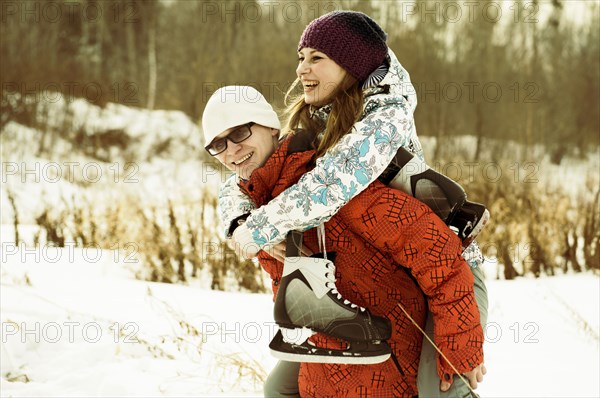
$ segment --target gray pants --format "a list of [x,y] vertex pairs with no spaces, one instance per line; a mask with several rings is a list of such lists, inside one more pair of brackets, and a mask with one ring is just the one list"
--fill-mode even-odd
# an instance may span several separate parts
[[[451,388],[446,392],[441,392],[439,388],[440,380],[437,372],[436,351],[429,341],[424,339],[420,360],[417,379],[420,398],[460,398],[471,397],[471,393],[469,389],[461,379],[455,375]],[[487,321],[488,305],[488,300],[487,289],[485,285],[483,272],[480,267],[472,268],[475,282],[474,287],[475,298],[480,312],[481,327],[485,327]],[[433,321],[431,313],[428,313],[427,321],[425,330],[428,336],[433,340]]]
[[[451,388],[446,392],[441,392],[439,388],[440,380],[437,373],[436,352],[432,345],[424,338],[417,379],[420,398],[462,398],[471,396],[470,389],[455,375]],[[300,363],[279,361],[266,379],[264,390],[264,397],[271,398],[300,397],[298,381]],[[486,323],[487,319],[488,299],[483,273],[480,267],[472,268],[474,276],[474,288],[475,298],[480,312],[482,328]],[[425,331],[433,341],[433,320],[429,312]]]
[[264,397],[269,398],[279,398],[300,397],[298,381],[300,363],[295,362],[279,361],[267,377],[264,387]]

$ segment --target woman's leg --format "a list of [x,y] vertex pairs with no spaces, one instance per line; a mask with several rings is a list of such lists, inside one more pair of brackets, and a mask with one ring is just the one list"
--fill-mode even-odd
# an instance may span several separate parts
[[[424,338],[422,351],[420,359],[418,374],[418,386],[420,398],[464,398],[472,396],[470,390],[459,377],[455,376],[451,388],[446,392],[441,392],[439,388],[440,380],[437,373],[436,351],[432,345]],[[480,313],[481,326],[484,327],[487,321],[488,309],[488,302],[487,289],[484,282],[484,274],[480,266],[471,269],[474,276],[474,289],[475,297]],[[433,321],[431,313],[428,314],[425,332],[433,341]]]
[[284,361],[279,361],[267,377],[264,387],[264,396],[267,398],[300,397],[298,382],[300,363]]

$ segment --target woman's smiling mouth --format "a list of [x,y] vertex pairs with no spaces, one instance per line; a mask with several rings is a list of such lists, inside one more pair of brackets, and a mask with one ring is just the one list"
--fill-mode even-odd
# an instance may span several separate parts
[[306,81],[301,84],[303,84],[304,92],[307,92],[313,90],[319,83],[315,81]]

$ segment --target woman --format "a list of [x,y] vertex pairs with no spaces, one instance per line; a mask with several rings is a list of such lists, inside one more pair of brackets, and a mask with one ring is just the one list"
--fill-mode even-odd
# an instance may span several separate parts
[[[420,327],[424,326],[426,312],[423,291],[428,297],[431,309],[436,316],[436,343],[459,372],[468,372],[482,362],[483,335],[473,293],[473,276],[460,254],[462,249],[459,238],[425,205],[402,192],[388,188],[377,180],[353,199],[325,224],[326,250],[336,252],[336,266],[337,288],[343,297],[360,306],[368,308],[375,316],[384,317],[392,321],[392,336],[388,340],[393,352],[391,360],[376,365],[351,365],[304,363],[300,367],[299,390],[303,395],[332,396],[358,396],[363,393],[384,396],[414,396],[417,392],[417,372],[422,340],[421,333],[403,312],[402,307]],[[309,131],[300,131],[284,138],[277,148],[277,118],[268,116],[268,109],[262,96],[256,102],[248,99],[257,97],[252,88],[239,88],[240,95],[233,95],[233,88],[222,88],[211,97],[204,114],[205,121],[228,127],[215,136],[206,131],[207,150],[233,172],[242,190],[259,206],[270,201],[312,168],[318,152],[310,147],[315,137]],[[263,251],[257,258],[273,280],[274,293],[279,287],[283,265]],[[311,340],[317,347],[334,348],[344,343],[319,333]],[[304,233],[305,246],[312,252],[318,252],[317,232],[313,229]],[[289,377],[293,386],[296,364],[279,364],[275,375]],[[448,363],[440,361],[443,378],[454,373]]]
[[[420,145],[415,132],[412,114],[416,105],[416,97],[407,74],[385,43],[385,34],[377,24],[364,14],[344,11],[329,13],[313,21],[303,33],[299,46],[298,80],[303,85],[304,93],[292,107],[287,130],[299,127],[318,132],[325,131],[317,151],[324,156],[318,158],[315,168],[280,195],[258,209],[238,187],[235,178],[228,180],[220,196],[220,209],[229,233],[235,230],[233,238],[247,257],[252,257],[259,249],[282,240],[289,231],[295,229],[305,230],[331,218],[342,206],[364,189],[383,171],[400,146],[406,147],[418,156],[422,156]],[[464,255],[471,254],[471,262],[476,266],[481,257],[477,247],[470,247]],[[248,221],[236,229],[236,218],[250,212]],[[451,381],[442,380],[442,389],[447,389]],[[289,213],[286,209],[303,209],[302,213]],[[333,179],[335,183],[323,182],[323,177]],[[211,128],[203,122],[205,132]],[[344,90],[336,90],[339,84],[343,85]]]

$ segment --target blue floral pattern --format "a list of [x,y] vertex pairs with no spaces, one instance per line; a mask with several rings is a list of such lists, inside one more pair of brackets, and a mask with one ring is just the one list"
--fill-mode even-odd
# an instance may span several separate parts
[[[386,168],[400,147],[405,147],[423,160],[423,151],[417,136],[413,115],[417,102],[416,93],[408,74],[399,62],[393,52],[389,50],[389,69],[376,86],[364,88],[365,101],[362,118],[354,125],[353,129],[323,156],[317,160],[315,168],[301,177],[299,181],[267,204],[257,209],[247,196],[240,191],[234,175],[226,181],[219,195],[219,205],[220,215],[227,231],[232,221],[243,214],[250,213],[246,223],[256,244],[262,247],[282,241],[290,230],[307,230],[326,222],[343,206],[375,180]],[[484,261],[478,246],[472,245],[465,253],[471,266],[477,266]],[[312,116],[326,120],[331,109],[329,105],[312,110]],[[375,72],[381,74],[381,68]]]
[[[385,169],[400,146],[416,148],[415,155],[422,157],[421,147],[417,137],[413,119],[413,113],[417,104],[416,94],[408,74],[398,61],[394,53],[389,50],[389,70],[376,86],[365,88],[365,102],[363,116],[354,126],[353,130],[343,138],[321,158],[317,160],[315,169],[303,175],[296,185],[290,187],[268,204],[256,210],[248,199],[231,180],[227,181],[219,199],[220,211],[224,224],[228,228],[232,220],[245,213],[251,211],[246,223],[256,243],[262,247],[282,240],[290,229],[307,230],[329,220],[338,210],[375,180]],[[329,116],[330,106],[313,110],[313,116],[324,120]]]
[[257,207],[253,203],[245,194],[241,192],[237,183],[238,179],[237,175],[232,174],[221,186],[218,197],[218,211],[220,219],[223,221],[224,227],[224,235],[227,236],[231,224],[238,216],[249,213]]

